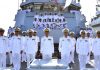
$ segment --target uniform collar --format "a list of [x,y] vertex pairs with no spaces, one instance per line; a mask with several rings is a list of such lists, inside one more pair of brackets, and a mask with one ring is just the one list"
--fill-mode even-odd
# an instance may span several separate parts
[[63,38],[71,38],[69,36],[65,37],[64,35]]

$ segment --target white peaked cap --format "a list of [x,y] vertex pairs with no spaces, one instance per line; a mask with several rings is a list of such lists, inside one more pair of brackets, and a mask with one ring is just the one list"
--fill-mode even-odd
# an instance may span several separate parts
[[46,32],[46,31],[50,32],[50,28],[46,28],[42,31]]
[[82,30],[81,29],[80,34],[83,32],[87,33],[86,32],[86,30]]
[[74,32],[70,32],[69,34],[76,34]]
[[69,29],[67,28],[65,28],[61,31],[64,32],[69,32]]
[[15,27],[15,31],[21,31],[21,29],[17,27],[16,29]]
[[34,30],[32,29],[27,30],[28,34],[30,32],[34,32]]

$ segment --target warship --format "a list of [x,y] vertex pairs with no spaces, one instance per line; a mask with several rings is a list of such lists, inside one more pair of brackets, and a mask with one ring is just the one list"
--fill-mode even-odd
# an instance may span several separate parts
[[[57,48],[59,41],[59,38],[63,35],[62,30],[63,28],[67,28],[71,31],[75,32],[75,37],[79,37],[79,34],[80,30],[86,30],[86,26],[85,25],[86,21],[86,17],[82,14],[80,10],[81,10],[81,7],[80,2],[76,2],[76,0],[71,0],[70,5],[69,3],[66,7],[66,4],[67,0],[22,0],[22,3],[20,4],[20,8],[15,16],[15,27],[17,27],[21,28],[22,31],[27,31],[29,29],[33,29],[37,31],[37,35],[41,38],[44,35],[43,30],[45,28],[50,28],[50,36],[51,34],[54,38],[54,43],[57,44],[56,46],[55,44],[55,52],[52,54],[54,55],[52,60],[45,61],[40,59],[37,59],[32,62],[29,69],[25,69],[26,67],[26,63],[22,64],[22,69],[20,70],[69,70],[66,65],[59,61],[60,58],[60,53]],[[76,54],[75,53],[76,58],[75,56],[75,65],[73,65],[73,70],[79,70],[79,64],[78,59]],[[87,70],[93,70],[91,66],[87,66],[90,67],[85,69]],[[38,52],[37,51],[37,55],[42,53]],[[59,59],[58,59],[54,57],[58,57]],[[38,58],[37,56],[36,58]]]
[[91,19],[91,24],[90,24],[95,31],[98,30],[100,30],[100,0],[97,1],[96,9],[97,13],[96,11],[96,16],[95,17]]
[[67,6],[65,8],[65,6],[67,2],[67,0],[22,0],[22,4],[21,2],[20,7],[22,9],[19,9],[15,17],[15,27],[17,27],[21,28],[22,31],[27,31],[25,30],[32,29],[37,30],[37,35],[40,37],[42,37],[44,33],[43,34],[43,29],[46,28],[50,28],[51,30],[50,35],[54,37],[54,42],[57,43],[59,42],[59,37],[61,37],[63,33],[62,34],[62,30],[63,28],[67,28],[71,31],[75,32],[75,37],[78,37],[79,35],[79,33],[81,29],[85,29],[86,27],[85,28],[86,17],[82,14],[80,10],[81,8],[80,2],[76,2],[76,0],[71,0],[71,3]]

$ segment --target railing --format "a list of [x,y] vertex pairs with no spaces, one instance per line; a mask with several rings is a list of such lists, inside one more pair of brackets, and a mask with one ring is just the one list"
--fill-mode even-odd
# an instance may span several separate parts
[[[21,6],[26,4],[34,2],[35,3],[54,3],[52,2],[56,3],[56,2],[55,2],[51,0],[26,0],[22,2],[21,5]],[[57,4],[65,5],[63,4],[65,4],[65,0],[58,0],[57,2]]]

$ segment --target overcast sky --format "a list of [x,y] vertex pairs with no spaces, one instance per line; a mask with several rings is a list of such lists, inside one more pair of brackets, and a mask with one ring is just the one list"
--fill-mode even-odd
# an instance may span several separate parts
[[[16,12],[17,14],[18,6],[18,0],[0,0],[0,27],[4,28],[6,30],[6,32],[9,27],[10,26],[14,26],[15,22],[13,21],[15,17]],[[87,19],[87,21],[90,21],[91,17],[93,17],[95,15],[96,9],[95,10],[96,6],[95,7],[96,3],[96,0],[80,0],[80,1],[82,8],[82,10],[81,8],[83,15],[84,13]],[[19,4],[21,1],[22,0],[19,0]]]

